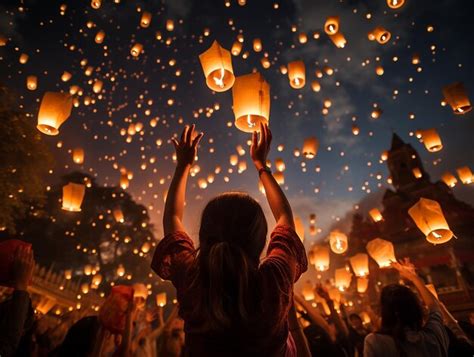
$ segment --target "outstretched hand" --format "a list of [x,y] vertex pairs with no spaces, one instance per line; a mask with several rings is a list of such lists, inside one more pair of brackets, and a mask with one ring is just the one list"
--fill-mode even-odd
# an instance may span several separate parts
[[203,132],[198,134],[194,131],[195,127],[194,124],[190,126],[186,124],[185,128],[184,128],[179,141],[175,138],[171,139],[175,147],[178,165],[185,166],[192,165],[197,154],[197,148],[200,141],[204,134]]
[[408,258],[404,258],[398,262],[392,262],[391,266],[398,271],[401,277],[410,281],[413,281],[418,278],[418,276],[415,270],[415,266],[412,264]]
[[327,302],[332,302],[332,301],[330,297],[327,289],[320,284],[317,284],[315,289],[318,295],[322,298]]
[[258,137],[258,133],[255,131],[252,135],[252,144],[250,149],[251,157],[257,169],[265,167],[268,154],[270,150],[270,146],[272,138],[271,132],[267,124],[260,123],[260,137]]

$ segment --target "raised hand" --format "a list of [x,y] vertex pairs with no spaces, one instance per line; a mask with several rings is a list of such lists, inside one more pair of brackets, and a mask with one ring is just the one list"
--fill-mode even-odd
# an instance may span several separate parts
[[332,301],[326,288],[324,288],[321,284],[317,284],[315,289],[316,289],[317,294],[327,302]]
[[412,264],[408,258],[404,258],[406,259],[399,260],[399,262],[392,262],[391,266],[399,272],[401,277],[406,279],[410,281],[415,281],[413,280],[418,279],[418,276],[415,270],[415,266]]
[[204,134],[202,132],[198,134],[194,131],[195,126],[194,124],[190,126],[186,125],[182,133],[179,141],[172,137],[172,141],[175,147],[178,165],[183,166],[192,165],[197,154],[197,148],[200,141]]
[[252,143],[250,151],[252,159],[257,169],[259,169],[265,166],[268,154],[270,150],[270,146],[272,138],[271,132],[267,124],[260,123],[260,138],[258,138],[258,133],[253,131],[252,138]]
[[35,264],[33,252],[30,246],[21,246],[17,248],[15,253],[13,271],[13,287],[17,290],[21,290],[26,291],[32,276],[34,270]]

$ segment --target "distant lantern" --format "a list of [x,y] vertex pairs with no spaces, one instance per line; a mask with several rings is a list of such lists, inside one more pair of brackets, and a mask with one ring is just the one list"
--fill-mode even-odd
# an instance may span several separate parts
[[474,178],[471,170],[468,166],[464,166],[457,169],[456,170],[459,177],[459,178],[463,184],[470,184],[472,183]]
[[81,205],[84,197],[85,191],[85,185],[81,184],[71,183],[66,184],[68,185],[63,186],[62,205],[62,209],[73,212],[81,212]]
[[304,225],[300,217],[296,216],[294,216],[295,231],[302,242],[304,242],[305,236],[305,232]]
[[309,216],[309,219],[311,224],[315,224],[316,222],[316,218],[317,218],[315,213],[311,213]]
[[81,284],[81,291],[83,294],[87,294],[89,291],[89,285],[88,283],[85,283]]
[[335,270],[335,285],[339,290],[340,291],[344,291],[348,289],[350,285],[352,278],[352,274],[345,268],[340,268]]
[[249,132],[258,131],[260,123],[268,124],[270,111],[270,86],[259,72],[237,77],[232,89],[233,103],[233,107],[235,118],[235,124],[238,129],[245,132]]
[[302,294],[305,301],[310,301],[315,299],[314,287],[312,283],[309,280],[305,282],[302,288]]
[[38,121],[37,128],[43,133],[49,135],[57,135],[59,132],[59,128],[64,121],[70,116],[72,108],[72,97],[66,94],[57,92],[46,92],[43,97],[41,103],[38,115]]
[[388,150],[387,152],[386,150],[382,152],[381,155],[381,159],[382,161],[386,161],[388,158],[388,154],[389,156]]
[[319,82],[315,80],[311,82],[311,86],[313,91],[315,92],[319,92],[321,90],[321,86]]
[[121,174],[120,181],[120,187],[125,190],[126,189],[129,187],[129,180],[127,174]]
[[83,164],[84,160],[84,150],[81,148],[74,148],[72,154],[74,163],[79,164]]
[[172,31],[174,30],[174,21],[172,19],[168,19],[166,22],[166,30],[171,32]]
[[392,9],[398,9],[402,7],[405,3],[405,0],[387,0],[387,5]]
[[263,57],[261,60],[262,67],[265,69],[266,69],[270,68],[271,64],[271,63],[268,57]]
[[235,79],[233,72],[231,55],[229,51],[221,47],[217,41],[214,41],[210,48],[200,55],[199,57],[206,80],[207,86],[212,90],[219,92],[225,91],[231,88],[234,83]]
[[241,53],[242,47],[242,43],[238,42],[240,41],[235,41],[232,46],[231,51],[232,55],[237,56]]
[[423,174],[421,170],[419,169],[421,168],[416,167],[412,169],[412,172],[415,178],[419,179],[423,177]]
[[360,277],[358,278],[357,279],[357,292],[361,294],[362,294],[366,292],[368,288],[369,280],[368,278]]
[[435,244],[439,244],[447,242],[454,236],[450,229],[442,211],[441,207],[437,201],[424,198],[420,198],[420,200],[408,210],[410,216],[418,227],[425,235],[428,242]]
[[141,247],[141,251],[146,254],[147,253],[149,252],[151,248],[151,244],[148,242],[144,242],[142,246]]
[[297,89],[303,88],[305,85],[305,65],[303,61],[293,61],[288,64],[288,75],[291,87]]
[[344,48],[347,42],[346,38],[344,36],[341,32],[338,32],[334,34],[330,34],[329,37],[335,46],[339,48]]
[[332,251],[337,254],[343,254],[348,248],[348,240],[347,236],[343,233],[337,230],[330,232],[329,239],[329,244]]
[[317,271],[325,271],[329,269],[330,260],[330,256],[329,249],[327,246],[314,246],[312,249],[313,256],[314,260],[314,265]]
[[450,105],[452,109],[455,114],[464,114],[472,110],[472,107],[466,90],[462,82],[456,82],[443,88],[443,93],[445,101]]
[[101,0],[92,0],[91,3],[91,7],[95,9],[99,9],[100,8],[102,3]]
[[6,45],[8,41],[8,40],[5,36],[1,35],[0,36],[0,47],[5,46],[6,46]]
[[444,183],[449,187],[453,188],[457,184],[457,180],[455,176],[449,172],[445,172],[442,176],[441,178]]
[[65,270],[64,272],[64,276],[66,280],[71,280],[72,278],[72,271],[70,268],[69,270]]
[[284,185],[285,181],[284,175],[283,172],[282,172],[277,171],[273,173],[273,175],[275,179],[279,185]]
[[353,124],[355,125],[352,125],[352,131],[353,135],[357,135],[355,136],[359,135],[360,131],[360,129],[357,125]]
[[305,158],[309,159],[313,159],[316,155],[318,151],[319,145],[319,143],[316,137],[310,137],[305,139],[303,145],[302,154]]
[[93,92],[97,94],[101,92],[103,86],[103,82],[100,80],[95,80],[94,84],[93,85]]
[[374,208],[369,211],[369,214],[373,221],[377,223],[383,220],[383,217],[379,209],[378,208]]
[[119,208],[117,208],[113,210],[113,215],[115,220],[120,223],[124,223],[124,216],[122,210]]
[[27,77],[26,85],[28,90],[36,90],[37,88],[37,77],[33,75],[31,75]]
[[440,136],[439,135],[435,129],[429,129],[427,130],[423,130],[422,132],[422,136],[423,142],[427,150],[431,152],[435,152],[440,151],[443,147]]
[[19,63],[22,64],[26,64],[28,62],[29,56],[26,54],[24,53],[20,55],[19,59]]
[[238,162],[239,159],[237,154],[231,154],[229,158],[229,162],[231,166],[235,166],[239,163]]
[[161,292],[163,293],[158,293],[156,296],[156,305],[160,307],[164,307],[167,303],[167,296],[165,292]]
[[375,238],[366,244],[366,249],[369,255],[376,261],[380,268],[386,267],[390,266],[392,262],[396,262],[394,248],[393,244],[389,241],[384,240],[380,238]]
[[331,35],[336,34],[339,30],[339,17],[337,16],[331,16],[326,19],[326,21],[324,27],[325,32],[329,35]]
[[349,260],[355,275],[358,277],[365,277],[369,274],[369,270],[368,255],[364,253],[358,253],[350,258]]
[[286,168],[285,164],[282,158],[277,158],[275,161],[275,166],[277,170],[283,172]]
[[69,81],[72,77],[72,74],[66,71],[65,70],[61,76],[61,80],[64,82],[65,82]]
[[92,277],[92,285],[95,289],[96,288],[101,284],[102,280],[102,275],[98,274],[97,274]]
[[369,34],[369,39],[377,41],[380,44],[385,44],[390,40],[391,36],[390,32],[385,29],[382,27],[376,27],[376,28],[372,30]]
[[140,24],[141,27],[144,28],[150,27],[149,26],[151,22],[152,15],[150,12],[146,11],[144,11],[141,17]]
[[376,108],[371,112],[371,116],[373,119],[377,119],[380,118],[381,114],[382,114],[382,110],[380,108]]
[[376,73],[378,76],[382,76],[384,73],[384,69],[383,67],[379,65],[380,66],[376,66]]
[[116,272],[119,277],[123,277],[125,274],[125,269],[123,265],[121,264],[119,264],[118,268],[117,266],[117,270]]
[[95,37],[95,42],[98,44],[102,44],[104,40],[105,36],[105,32],[103,30],[99,30],[101,31],[98,31]]
[[298,39],[301,44],[303,44],[307,43],[308,39],[307,35],[305,34],[307,33],[301,33],[298,35]]
[[261,40],[258,38],[257,38],[253,40],[253,49],[255,52],[259,52],[262,51],[262,47],[263,48]]
[[134,57],[138,57],[141,53],[143,50],[143,45],[139,43],[136,43],[132,46],[131,51],[131,55]]
[[415,53],[414,55],[413,53],[412,59],[411,61],[413,65],[418,65],[420,62],[420,58],[419,54]]
[[83,270],[85,275],[88,276],[92,274],[92,270],[93,270],[92,266],[90,264],[86,264],[88,265],[85,265]]

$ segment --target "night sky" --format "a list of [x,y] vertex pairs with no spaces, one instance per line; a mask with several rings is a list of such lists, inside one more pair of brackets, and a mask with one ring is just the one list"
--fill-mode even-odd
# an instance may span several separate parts
[[[168,187],[174,167],[170,137],[181,132],[183,125],[192,123],[205,132],[199,151],[199,172],[189,180],[185,223],[195,238],[202,207],[210,198],[225,190],[244,190],[257,197],[269,214],[264,197],[258,190],[258,180],[249,156],[247,142],[250,136],[233,126],[232,92],[214,93],[207,87],[198,56],[216,40],[229,51],[240,32],[245,38],[240,56],[232,56],[234,73],[238,76],[258,70],[271,86],[270,126],[275,141],[269,159],[283,158],[286,166],[284,187],[295,212],[308,226],[310,213],[317,213],[318,236],[306,238],[308,242],[324,239],[332,225],[341,225],[347,229],[347,216],[359,201],[362,213],[379,204],[389,177],[385,162],[380,161],[380,154],[389,147],[393,131],[418,150],[432,180],[439,180],[442,173],[467,165],[474,169],[474,111],[462,116],[454,115],[448,106],[441,106],[443,86],[461,80],[474,100],[474,85],[472,3],[465,0],[410,0],[399,10],[391,10],[384,0],[351,1],[321,0],[248,0],[243,7],[235,0],[222,0],[119,1],[104,0],[99,9],[93,9],[89,1],[38,1],[5,2],[0,5],[0,34],[8,39],[6,46],[0,47],[0,81],[16,91],[20,104],[32,120],[36,122],[40,100],[45,91],[69,91],[70,86],[77,85],[83,90],[79,105],[61,128],[58,136],[45,136],[53,151],[57,162],[49,182],[57,183],[61,174],[80,169],[95,176],[100,184],[118,185],[122,166],[135,174],[128,190],[134,198],[148,207],[159,239],[164,194]],[[280,66],[294,60],[303,60],[306,66],[306,86],[299,90],[290,88],[287,75],[280,73]],[[323,30],[325,19],[332,15],[340,16],[341,31],[348,41],[344,49],[336,48]],[[414,135],[415,130],[436,128],[445,147],[437,153],[429,153]],[[320,141],[319,153],[313,160],[293,156],[294,149],[301,149],[304,138],[315,135]],[[391,39],[385,46],[368,40],[367,32],[380,25],[390,31]],[[241,173],[229,164],[229,156],[236,153],[239,144],[247,151],[239,160],[247,162],[247,170]],[[453,192],[465,201],[474,203],[474,189],[459,182]],[[84,165],[74,164],[70,151],[77,146],[85,149]],[[218,165],[222,168],[205,190],[198,188],[197,181],[213,173]],[[26,77],[30,75],[38,76],[38,88],[32,92],[26,88]],[[153,14],[149,28],[140,27],[141,11]],[[143,52],[136,59],[129,54],[133,43],[143,44]],[[92,84],[97,78],[105,82],[99,95],[92,91]],[[318,79],[314,72],[327,66],[335,72]],[[133,135],[126,134],[130,124],[143,123],[143,128]],[[251,46],[254,38],[261,38],[263,51],[256,53]],[[103,43],[98,44],[93,40],[100,29],[106,33]],[[378,119],[370,118],[375,106],[384,111]],[[64,83],[60,77],[65,70],[72,74],[72,79]],[[320,82],[321,90],[313,93],[311,86],[313,79]],[[323,102],[328,99],[332,102],[327,114],[323,116]],[[264,70],[260,61],[266,55],[272,66]],[[297,38],[300,33],[307,33],[308,42],[302,45]],[[25,65],[18,62],[22,52],[30,57]],[[174,31],[166,30],[166,20],[174,20]],[[374,70],[380,64],[385,73],[379,77]],[[352,135],[352,125],[360,127],[360,135]],[[413,54],[419,54],[420,64],[412,64]],[[93,69],[89,77],[85,72],[90,65]],[[282,152],[276,151],[279,144],[285,145]],[[86,96],[93,102],[85,106]],[[61,4],[68,6],[62,15]]]

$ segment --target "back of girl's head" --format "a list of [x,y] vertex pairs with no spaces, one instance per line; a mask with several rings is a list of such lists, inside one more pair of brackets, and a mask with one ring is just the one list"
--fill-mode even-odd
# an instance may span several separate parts
[[201,224],[199,233],[200,247],[195,283],[202,289],[201,300],[196,306],[196,313],[203,318],[210,329],[216,329],[230,327],[235,323],[245,323],[250,315],[250,310],[256,305],[250,295],[255,274],[260,255],[265,245],[267,230],[267,225],[261,206],[247,194],[238,192],[231,192],[220,195],[209,202],[202,213]]
[[421,304],[417,296],[412,290],[405,286],[397,284],[392,284],[384,287],[381,294],[381,306],[382,328],[382,332],[389,334],[400,339],[404,339],[404,329],[407,328],[413,330],[417,330],[421,329],[423,320],[423,312]]
[[56,355],[60,357],[81,356],[87,356],[91,354],[98,334],[100,325],[97,316],[88,316],[90,317],[85,317],[79,320],[69,329],[63,342],[59,347]]

